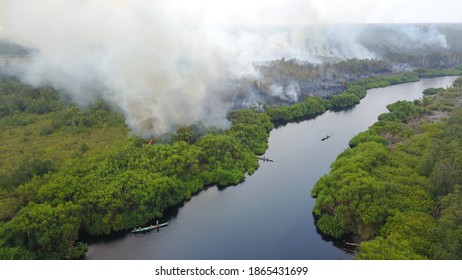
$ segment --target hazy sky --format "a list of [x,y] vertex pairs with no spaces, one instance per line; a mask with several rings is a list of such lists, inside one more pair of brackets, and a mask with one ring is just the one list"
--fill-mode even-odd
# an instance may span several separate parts
[[[217,23],[225,25],[282,24],[333,23],[429,23],[462,22],[462,1],[458,0],[219,0],[113,0],[110,5],[121,8],[130,5],[144,5],[151,3],[168,16],[176,15],[184,19],[189,19],[191,23],[204,24]],[[45,0],[41,5],[54,9],[55,5],[61,6],[66,5],[72,8],[79,4],[96,7],[104,7],[108,2],[104,0]],[[1,19],[8,16],[5,8],[14,3],[16,7],[21,6],[29,11],[27,1],[9,0],[0,0],[0,36],[4,27]]]
[[458,0],[275,0],[227,0],[223,1],[203,0],[168,0],[168,5],[184,10],[184,14],[189,14],[193,11],[202,11],[202,15],[209,20],[234,24],[265,23],[273,24],[284,23],[324,23],[328,22],[345,23],[390,23],[453,22],[462,22],[462,1]]

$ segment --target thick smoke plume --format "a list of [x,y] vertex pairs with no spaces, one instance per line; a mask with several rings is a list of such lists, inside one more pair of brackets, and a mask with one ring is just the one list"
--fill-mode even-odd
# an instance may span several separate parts
[[[365,32],[362,27],[355,25],[327,25],[309,0],[277,1],[253,12],[242,10],[223,17],[208,6],[199,6],[192,9],[182,8],[180,0],[68,0],[1,0],[0,5],[0,37],[30,49],[28,63],[17,64],[17,68],[23,80],[33,85],[50,84],[71,94],[77,103],[84,105],[96,98],[104,98],[123,112],[130,127],[136,133],[144,135],[165,133],[180,125],[189,125],[197,123],[222,127],[228,125],[224,116],[238,96],[246,93],[230,90],[230,80],[246,77],[258,81],[259,75],[254,64],[284,57],[317,63],[327,60],[349,58],[373,58],[377,55],[365,46]],[[407,27],[394,32],[408,40],[389,40],[390,47],[396,47],[397,41],[411,44],[446,46],[445,38],[435,28],[426,30],[416,27]],[[297,101],[299,88],[297,84],[282,87],[276,83],[270,87],[269,95],[278,95],[290,101]],[[228,1],[211,1],[208,5],[224,5],[222,9],[227,10]],[[399,28],[391,26],[387,31]],[[259,24],[248,25],[253,21]]]

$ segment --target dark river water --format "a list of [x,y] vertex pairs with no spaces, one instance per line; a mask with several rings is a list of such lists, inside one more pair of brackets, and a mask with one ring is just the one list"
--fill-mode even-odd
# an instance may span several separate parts
[[[328,112],[314,119],[286,125],[272,130],[269,139],[269,147],[265,155],[275,162],[261,162],[258,170],[239,185],[221,189],[211,187],[201,192],[182,206],[173,211],[166,219],[170,222],[169,226],[142,234],[120,233],[91,241],[85,259],[198,259],[304,259],[308,260],[339,259],[352,259],[353,255],[336,246],[333,242],[322,237],[317,231],[313,220],[312,211],[315,202],[310,195],[311,189],[320,176],[329,172],[330,165],[343,150],[348,147],[349,140],[358,133],[365,130],[377,120],[378,115],[386,111],[386,105],[401,100],[412,100],[421,98],[423,89],[430,87],[448,87],[456,77],[444,77],[377,89],[369,90],[367,96],[352,110],[337,112]],[[327,141],[320,141],[325,135],[333,135]]]

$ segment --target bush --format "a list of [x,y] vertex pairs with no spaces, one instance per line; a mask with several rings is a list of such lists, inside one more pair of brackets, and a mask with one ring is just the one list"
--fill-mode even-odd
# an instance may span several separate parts
[[332,103],[332,107],[335,109],[339,109],[351,107],[357,104],[359,104],[360,100],[360,98],[353,94],[348,94],[344,93],[342,94],[336,95],[332,97],[331,101]]

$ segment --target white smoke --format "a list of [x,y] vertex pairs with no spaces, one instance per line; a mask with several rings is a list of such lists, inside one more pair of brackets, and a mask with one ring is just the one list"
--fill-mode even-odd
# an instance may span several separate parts
[[218,97],[212,92],[223,77],[234,75],[232,67],[234,67],[232,48],[226,38],[219,38],[225,34],[213,26],[177,17],[162,7],[162,1],[115,1],[111,0],[93,1],[65,1],[55,0],[33,1],[16,0],[7,2],[4,8],[5,19],[2,23],[6,30],[7,38],[36,50],[23,70],[25,80],[34,85],[49,83],[70,93],[77,102],[84,104],[98,95],[118,106],[125,114],[129,126],[137,132],[144,133],[150,132],[161,133],[169,130],[177,124],[188,125],[204,120],[223,120],[226,112]]
[[277,98],[291,102],[297,102],[299,98],[300,91],[300,87],[299,86],[296,82],[292,81],[287,85],[285,86],[277,84],[271,84],[269,87],[269,95],[273,97],[277,97]]
[[430,48],[435,49],[448,49],[448,44],[445,35],[441,33],[435,25],[409,24],[404,24],[400,25],[378,25],[363,29],[357,39],[363,44],[370,46],[380,44],[381,47],[389,50],[396,50],[400,51],[407,50],[426,50]]
[[[370,58],[375,56],[357,41],[362,31],[353,26],[323,25],[323,19],[310,1],[297,0],[283,1],[269,1],[257,0],[252,9],[246,9],[249,1],[161,0],[0,0],[0,36],[33,50],[28,63],[19,65],[24,80],[33,85],[50,84],[71,94],[76,102],[85,105],[96,97],[101,97],[118,107],[125,115],[127,123],[134,132],[144,134],[159,134],[172,130],[178,125],[189,125],[200,122],[207,125],[226,126],[225,116],[231,105],[225,100],[232,100],[226,87],[226,80],[247,77],[258,79],[259,75],[253,66],[255,62],[261,62],[285,57],[319,63],[326,58]],[[276,85],[272,92],[290,101],[297,101],[299,86],[292,83],[281,91]],[[424,43],[444,44],[444,39],[434,30],[417,37],[430,35],[436,38]],[[413,34],[411,29],[406,35]],[[306,24],[315,24],[308,28]]]

